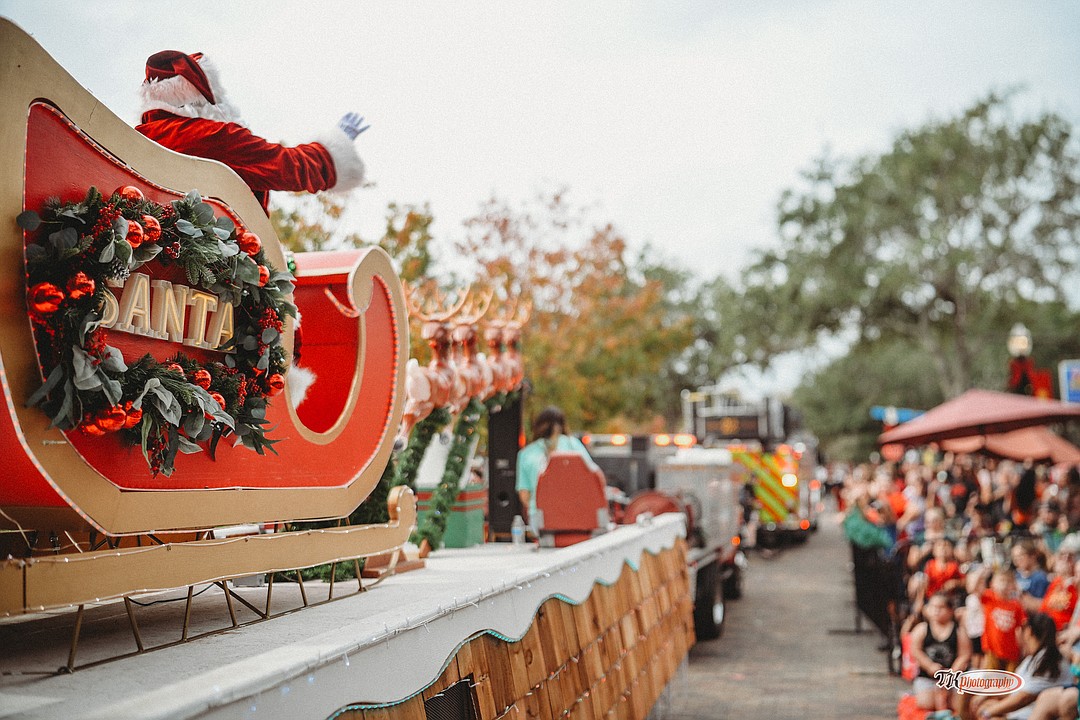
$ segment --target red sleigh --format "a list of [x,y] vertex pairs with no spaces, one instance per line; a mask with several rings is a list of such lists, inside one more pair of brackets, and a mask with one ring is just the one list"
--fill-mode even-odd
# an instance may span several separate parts
[[[51,196],[64,202],[81,200],[91,185],[107,194],[119,186],[136,186],[148,199],[165,205],[196,188],[219,215],[225,215],[261,236],[269,263],[283,270],[287,263],[265,214],[242,181],[223,165],[171,153],[141,136],[93,99],[23,31],[0,19],[0,86],[4,89],[0,120],[0,223],[0,366],[5,405],[0,410],[0,526],[28,533],[94,533],[110,537],[201,531],[225,525],[339,518],[349,515],[373,490],[388,462],[401,416],[408,329],[401,286],[386,254],[376,248],[343,254],[317,253],[298,259],[296,302],[304,322],[303,364],[317,376],[306,401],[294,408],[286,392],[272,399],[266,415],[277,453],[258,454],[223,440],[212,458],[208,452],[178,456],[174,474],[153,476],[138,448],[125,444],[116,434],[99,437],[51,428],[49,416],[26,402],[43,381],[27,311],[24,251],[31,234],[22,232],[14,219],[25,209],[39,210]],[[139,548],[140,554],[124,552],[124,543],[111,542],[110,561],[69,563],[59,554],[0,563],[0,615],[218,579],[274,569],[295,568],[380,552],[402,545],[415,519],[415,502],[408,491],[392,495],[390,524],[318,533],[281,533],[225,548],[202,539]],[[112,333],[109,340],[129,359],[148,352],[160,360],[181,349],[168,341]],[[285,324],[286,353],[292,348],[292,326]],[[78,560],[90,560],[93,552],[79,552]]]

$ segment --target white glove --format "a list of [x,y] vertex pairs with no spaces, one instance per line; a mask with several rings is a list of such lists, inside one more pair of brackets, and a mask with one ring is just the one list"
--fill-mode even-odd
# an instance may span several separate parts
[[371,125],[363,125],[364,118],[353,112],[349,112],[342,117],[337,126],[353,141],[358,135],[368,129]]

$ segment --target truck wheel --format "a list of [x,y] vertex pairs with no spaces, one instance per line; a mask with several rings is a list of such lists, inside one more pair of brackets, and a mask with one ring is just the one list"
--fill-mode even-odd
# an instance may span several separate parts
[[697,578],[697,584],[694,608],[694,622],[695,634],[698,641],[712,640],[718,638],[721,634],[725,617],[724,595],[719,578],[717,564],[713,562],[699,570]]
[[730,574],[723,582],[722,592],[725,600],[736,600],[742,598],[742,573],[739,567],[735,566]]

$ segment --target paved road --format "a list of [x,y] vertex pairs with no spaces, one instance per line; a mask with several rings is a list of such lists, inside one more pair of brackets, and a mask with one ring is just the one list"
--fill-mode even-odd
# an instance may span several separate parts
[[725,631],[720,639],[699,644],[691,651],[688,672],[674,686],[668,720],[790,720],[896,718],[896,702],[909,685],[887,673],[887,656],[876,649],[880,638],[867,621],[863,621],[864,634],[854,635],[853,591],[849,567],[850,551],[832,514],[822,518],[821,528],[804,546],[789,548],[768,559],[752,554],[742,599],[729,604]]

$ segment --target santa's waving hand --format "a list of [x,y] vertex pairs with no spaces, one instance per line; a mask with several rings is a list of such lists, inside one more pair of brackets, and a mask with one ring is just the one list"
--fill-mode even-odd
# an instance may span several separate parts
[[243,125],[237,111],[228,101],[214,68],[201,53],[189,54],[170,50],[154,54],[147,60],[145,80],[141,87],[143,121],[135,128],[147,137],[172,150],[190,155],[217,160],[232,168],[248,184],[266,211],[271,190],[316,192],[331,189],[345,191],[363,184],[364,167],[352,141],[369,126],[363,125],[363,117],[353,113],[346,114],[337,125],[319,136],[313,142],[290,147],[270,142],[254,134]]

